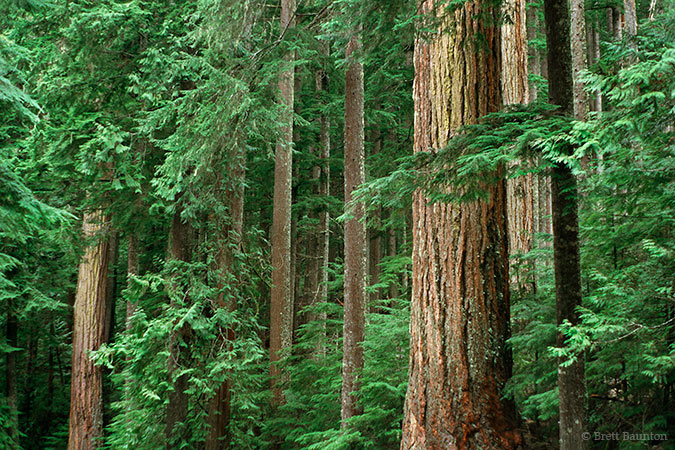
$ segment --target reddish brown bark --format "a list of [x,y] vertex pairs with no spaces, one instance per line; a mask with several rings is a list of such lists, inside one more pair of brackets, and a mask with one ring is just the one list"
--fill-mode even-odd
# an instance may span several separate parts
[[[285,121],[281,128],[282,132],[275,151],[274,210],[273,214],[271,260],[272,266],[272,284],[270,304],[270,369],[273,403],[277,405],[283,402],[283,394],[279,384],[280,370],[277,363],[280,358],[280,351],[289,348],[292,342],[293,302],[291,291],[291,218],[292,162],[294,85],[294,68],[288,68],[280,74],[279,86],[281,93],[281,102],[288,112],[281,117]],[[281,0],[281,25],[282,33],[294,25],[295,0]],[[285,57],[289,64],[293,61],[294,56],[290,54]]]
[[350,219],[344,223],[344,306],[343,349],[341,410],[342,426],[346,426],[346,420],[362,412],[356,394],[360,386],[360,373],[363,368],[363,349],[361,345],[364,338],[365,320],[366,237],[365,223],[361,220],[364,216],[364,207],[362,203],[351,204],[354,190],[365,181],[364,162],[364,95],[363,66],[354,55],[360,47],[358,35],[353,35],[347,45],[346,56],[349,62],[345,78],[345,125],[344,138],[345,142],[344,159],[345,204],[349,205]]
[[[511,355],[506,342],[509,336],[508,252],[506,242],[506,195],[504,183],[486,187],[490,200],[461,204],[431,204],[420,190],[413,197],[413,260],[409,383],[406,398],[401,449],[434,450],[492,448],[513,449],[521,445],[522,439],[516,428],[516,417],[514,405],[502,398],[504,386],[511,373]],[[501,108],[499,14],[493,3],[470,2],[451,13],[441,6],[437,13],[441,34],[417,38],[415,45],[415,152],[443,148],[454,131],[461,125],[473,123],[481,116]],[[422,2],[423,12],[433,11],[436,1],[429,0]],[[474,38],[477,33],[483,38],[480,46]]]
[[103,406],[103,368],[94,364],[90,357],[90,352],[97,350],[106,341],[106,318],[108,298],[108,272],[110,256],[109,241],[105,235],[108,219],[99,211],[94,211],[84,215],[83,228],[84,238],[93,241],[86,250],[79,267],[78,281],[74,309],[71,397],[68,450],[85,450],[97,448],[100,444],[99,440],[102,436]]

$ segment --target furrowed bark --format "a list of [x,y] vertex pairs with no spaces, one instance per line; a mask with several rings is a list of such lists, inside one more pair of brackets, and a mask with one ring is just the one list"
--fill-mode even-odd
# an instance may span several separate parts
[[[294,101],[294,69],[289,67],[280,74],[279,86],[281,94],[280,100],[287,112],[283,115],[285,122],[282,126],[281,135],[275,151],[274,210],[273,214],[271,259],[272,267],[272,284],[270,306],[270,369],[273,404],[278,405],[284,402],[282,390],[280,386],[281,374],[278,363],[281,351],[289,348],[292,342],[293,311],[291,260],[291,211],[292,177],[293,107]],[[290,27],[294,26],[295,0],[281,0],[281,28],[283,34]],[[294,61],[294,55],[288,54],[285,58],[289,65]]]
[[94,241],[86,250],[80,263],[74,309],[71,396],[68,450],[87,450],[97,448],[102,444],[99,440],[103,435],[103,368],[94,364],[90,357],[90,352],[97,350],[106,341],[106,318],[109,289],[108,284],[108,273],[110,258],[109,240],[105,235],[109,218],[100,211],[85,213],[83,224],[83,236]]
[[344,159],[345,168],[344,173],[345,204],[349,205],[351,218],[344,223],[344,312],[341,411],[342,427],[344,428],[348,419],[362,412],[362,408],[358,403],[357,392],[360,387],[360,377],[364,362],[362,343],[364,339],[365,329],[365,288],[366,266],[366,234],[365,225],[362,220],[364,216],[364,205],[360,203],[352,204],[354,190],[365,181],[364,160],[364,90],[363,67],[355,54],[360,48],[359,36],[355,34],[351,37],[346,50],[346,57],[349,62],[345,78],[345,125],[344,138],[345,142]]
[[[490,199],[460,204],[430,203],[423,191],[417,191],[413,198],[413,253],[409,378],[401,450],[496,449],[514,449],[521,445],[514,405],[502,398],[504,385],[511,374],[511,354],[506,342],[509,336],[509,288],[505,185],[501,182],[485,187]],[[422,1],[422,12],[436,11],[441,34],[417,38],[415,45],[415,76],[414,89],[415,111],[415,152],[442,149],[459,126],[476,122],[478,118],[501,107],[500,83],[501,53],[498,9],[491,3],[470,2],[450,12],[437,0]],[[476,34],[481,35],[481,45],[477,45]]]

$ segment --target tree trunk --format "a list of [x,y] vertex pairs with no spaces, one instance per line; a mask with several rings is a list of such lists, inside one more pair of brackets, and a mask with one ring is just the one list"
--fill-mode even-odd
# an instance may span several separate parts
[[[188,411],[188,398],[185,391],[188,387],[188,374],[183,374],[174,380],[172,375],[187,363],[185,354],[181,349],[180,341],[187,342],[189,333],[188,325],[184,325],[181,329],[172,331],[169,344],[169,362],[168,367],[170,382],[173,380],[173,390],[169,394],[169,401],[167,406],[166,427],[167,440],[171,441],[177,437],[177,425],[185,422]],[[189,244],[192,230],[188,223],[183,222],[178,206],[172,220],[169,239],[169,259],[180,261],[189,261],[191,256]],[[182,296],[181,293],[173,293],[173,297]],[[178,285],[171,289],[181,289]],[[175,300],[171,299],[173,305]]]
[[365,181],[364,154],[364,90],[363,67],[354,54],[360,49],[359,37],[355,33],[347,44],[346,55],[349,64],[346,72],[345,99],[344,164],[345,202],[352,217],[344,223],[344,316],[341,409],[342,427],[346,426],[346,420],[361,413],[362,409],[358,402],[357,393],[360,387],[360,373],[364,365],[362,342],[364,338],[365,320],[366,237],[365,225],[361,220],[364,216],[364,207],[363,203],[351,204],[354,190]]
[[579,120],[584,121],[587,119],[588,101],[587,95],[584,89],[585,85],[580,79],[582,71],[587,68],[586,30],[584,0],[570,0],[570,32],[573,76],[574,116]]
[[[330,116],[325,112],[321,114],[320,138],[321,158],[321,164],[319,188],[318,194],[323,199],[324,203],[319,214],[319,240],[321,272],[320,277],[320,286],[316,302],[328,302],[328,269],[330,254],[330,215],[327,201],[330,194],[330,164],[329,166],[331,144],[330,139]],[[323,93],[328,94],[329,87],[327,73],[322,70],[317,74],[316,81],[317,89]],[[325,336],[326,314],[324,311],[319,318],[323,324]],[[318,351],[322,356],[325,352],[324,342],[321,342]],[[327,45],[321,47],[328,53]]]
[[[534,5],[530,5],[527,9],[527,38],[528,42],[536,39],[539,29],[539,13],[538,8]],[[528,61],[528,73],[541,76],[541,52],[533,45],[528,45],[528,52],[529,56]],[[531,103],[537,100],[537,86],[533,83],[529,83],[529,99]]]
[[80,263],[74,309],[72,368],[68,450],[85,450],[97,448],[101,444],[97,440],[102,437],[103,406],[103,367],[94,365],[89,353],[96,350],[106,341],[106,315],[108,308],[108,274],[110,255],[109,240],[105,235],[109,218],[104,216],[100,210],[85,214],[83,224],[83,234],[85,239],[94,241],[86,250]]
[[[233,249],[240,248],[242,239],[243,225],[246,157],[244,152],[240,150],[232,157],[228,172],[229,178],[224,200],[228,208],[230,219],[228,225],[223,227],[223,241],[219,250],[217,261],[220,279],[219,284],[219,291],[225,288],[229,291],[228,302],[224,293],[219,294],[213,309],[227,308],[232,312],[236,307],[236,286],[226,287],[229,283],[233,283],[237,276],[234,271],[235,255]],[[209,410],[208,419],[209,429],[205,444],[205,450],[218,450],[225,447],[227,441],[231,399],[230,380],[226,380],[216,390],[214,397],[209,402]],[[232,329],[221,329],[217,346],[228,345],[235,337]]]
[[[18,408],[16,358],[16,351],[10,351],[5,354],[6,364],[5,393],[10,416],[10,422],[9,426],[11,438],[15,444],[15,448],[19,448]],[[18,321],[14,302],[11,297],[7,303],[6,344],[16,349],[18,345]]]
[[[283,403],[283,394],[279,384],[281,372],[277,364],[280,358],[280,351],[289,348],[292,342],[293,310],[291,287],[291,218],[292,172],[293,111],[294,97],[294,69],[288,66],[280,75],[279,86],[281,93],[281,101],[287,112],[283,117],[285,121],[282,127],[282,132],[275,153],[274,198],[271,257],[272,269],[272,282],[270,312],[270,369],[273,404],[278,405]],[[295,0],[281,0],[281,28],[283,33],[295,24]],[[286,61],[289,65],[294,61],[294,54],[287,54]]]
[[[506,16],[505,22],[502,26],[502,49],[501,80],[503,100],[505,105],[514,104],[529,104],[528,60],[526,33],[526,0],[509,0],[502,5]],[[517,178],[508,178],[507,183],[507,222],[509,249],[509,257],[526,254],[532,250],[532,241],[535,230],[535,214],[537,201],[534,186],[536,180],[531,173]],[[511,269],[511,282],[517,286],[519,290],[534,290],[534,270],[530,263],[524,267],[516,262]]]
[[[138,275],[140,270],[139,259],[138,238],[136,234],[130,232],[128,239],[127,268],[127,272],[128,276],[134,275]],[[136,305],[128,300],[126,307],[126,329],[129,330],[131,326],[131,320],[136,310]]]
[[[558,162],[553,168],[551,189],[554,243],[553,241],[557,315],[558,325],[567,319],[573,324],[579,323],[576,308],[582,303],[581,287],[577,205],[576,180],[569,167]],[[545,0],[544,8],[548,54],[549,78],[549,93],[550,103],[560,106],[560,113],[569,116],[574,113],[573,62],[570,43],[570,14],[567,0]],[[558,370],[560,437],[560,450],[587,449],[588,441],[581,438],[586,428],[584,360],[580,354],[575,363],[566,367],[560,364]],[[558,346],[564,345],[564,337],[558,332],[557,341]]]
[[[505,185],[501,182],[485,187],[490,199],[460,204],[430,203],[422,191],[417,191],[413,198],[413,256],[409,384],[406,398],[401,449],[429,450],[466,449],[514,449],[521,445],[514,404],[502,398],[504,386],[511,374],[511,354],[506,342],[509,336],[509,291]],[[431,12],[436,6],[441,34],[417,38],[415,45],[415,134],[414,151],[418,152],[443,148],[456,129],[500,108],[500,60],[499,11],[493,3],[467,3],[451,13],[437,0],[427,0],[422,3],[422,12]],[[481,43],[474,39],[481,35]]]

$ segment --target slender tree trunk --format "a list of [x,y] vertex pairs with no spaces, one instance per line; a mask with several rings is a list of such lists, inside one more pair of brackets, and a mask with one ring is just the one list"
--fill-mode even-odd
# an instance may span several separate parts
[[[5,393],[10,416],[10,422],[9,426],[11,438],[16,445],[12,448],[19,448],[18,400],[17,391],[16,351],[10,351],[5,354],[6,363],[5,388]],[[18,321],[14,301],[10,298],[7,304],[6,343],[13,348],[17,348],[18,344]]]
[[[138,238],[136,234],[130,232],[128,239],[127,268],[127,272],[128,276],[137,275],[139,274],[140,267],[139,262],[139,257]],[[126,305],[126,329],[129,330],[131,326],[131,319],[136,311],[136,305],[129,300]],[[130,284],[130,276],[128,282]]]
[[[565,164],[557,163],[553,169],[551,190],[552,196],[554,264],[555,272],[557,315],[558,325],[567,319],[573,324],[579,323],[576,309],[581,303],[582,296],[581,289],[576,180],[570,169]],[[567,0],[545,0],[544,8],[548,54],[549,76],[549,95],[551,103],[559,106],[561,114],[571,116],[574,112],[573,61],[570,43],[570,13]],[[589,442],[581,437],[586,430],[585,384],[583,355],[579,355],[575,363],[566,367],[560,364],[558,370],[560,429],[560,442],[561,450],[586,449]],[[564,345],[564,336],[558,333],[557,342],[559,346]]]
[[364,364],[362,342],[364,338],[365,320],[366,235],[365,225],[361,220],[364,216],[364,205],[360,203],[351,205],[354,190],[365,181],[364,154],[364,91],[363,66],[355,57],[360,47],[359,36],[354,34],[347,45],[346,56],[349,65],[346,72],[345,99],[345,148],[344,153],[345,203],[350,209],[351,218],[345,222],[344,241],[344,335],[342,377],[342,405],[341,410],[342,426],[346,427],[346,420],[361,413],[362,409],[358,402],[357,393],[360,387],[360,374]]
[[[311,217],[319,220],[318,228],[310,233],[308,238],[307,253],[308,268],[303,307],[308,306],[314,306],[318,303],[326,301],[327,291],[327,281],[329,222],[327,206],[321,206],[318,210],[311,212]],[[329,168],[328,163],[330,151],[329,119],[327,115],[321,114],[318,120],[320,128],[319,146],[313,149],[317,162],[312,169],[312,177],[317,183],[315,195],[323,201],[328,197]],[[320,96],[327,91],[326,75],[322,69],[315,73],[315,89]],[[317,319],[317,315],[313,314],[301,318],[301,324]]]
[[[319,190],[318,194],[325,202],[319,214],[319,240],[321,268],[320,285],[317,302],[328,302],[328,267],[330,259],[330,214],[327,201],[330,194],[330,168],[329,164],[331,147],[330,136],[330,116],[324,111],[320,117],[321,124],[320,129],[320,137],[321,159]],[[329,90],[328,79],[326,72],[322,70],[317,74],[316,81],[317,90],[327,95]],[[326,319],[327,319],[325,311],[319,318],[323,324],[325,336]],[[325,351],[325,347],[322,341],[318,350],[322,356]],[[325,52],[328,53],[327,46],[324,45]]]
[[[536,39],[539,29],[539,21],[538,8],[534,5],[530,5],[527,9],[527,36],[528,42]],[[528,45],[528,52],[529,56],[528,61],[528,73],[541,76],[541,59],[540,50],[536,48],[532,45]],[[529,83],[529,98],[530,102],[534,102],[537,97],[537,89],[535,83]]]
[[[397,256],[397,234],[396,230],[392,225],[387,231],[387,257],[390,258]],[[390,299],[398,298],[399,294],[398,283],[393,280],[389,286],[388,295]]]
[[[502,26],[502,71],[501,78],[503,101],[505,105],[514,104],[528,104],[530,99],[527,65],[528,63],[526,18],[527,14],[525,0],[508,0],[502,5],[506,16],[505,22]],[[517,178],[508,178],[507,183],[507,223],[509,243],[509,254],[512,258],[517,255],[527,254],[532,248],[532,240],[535,230],[535,213],[537,200],[535,196],[535,178],[531,173]],[[535,290],[532,264],[524,268],[522,264],[512,264],[511,273],[511,283],[523,290]]]
[[588,103],[588,99],[584,89],[585,85],[581,80],[581,72],[587,68],[585,11],[584,4],[584,0],[570,0],[570,32],[573,76],[574,112],[574,116],[579,120],[585,121],[587,117]]
[[109,291],[108,284],[108,273],[110,258],[109,240],[105,235],[109,218],[104,216],[100,210],[84,214],[83,231],[84,238],[93,241],[87,249],[80,263],[74,310],[72,368],[68,450],[87,450],[97,448],[101,443],[97,441],[102,437],[103,407],[103,367],[94,365],[89,353],[96,350],[106,341],[106,317]]
[[[188,374],[179,375],[174,381],[174,373],[187,364],[187,357],[181,346],[181,342],[186,343],[189,339],[189,325],[183,325],[181,329],[172,331],[169,344],[169,363],[168,368],[170,380],[173,384],[173,389],[169,394],[169,401],[167,406],[166,427],[166,434],[171,448],[171,441],[176,439],[178,435],[178,425],[184,423],[187,417],[188,409],[188,397],[185,392],[188,387]],[[172,220],[169,239],[169,259],[179,261],[189,261],[191,257],[190,252],[190,238],[192,234],[191,226],[182,220],[180,209],[176,209]],[[181,292],[175,292],[171,301],[173,306],[180,307],[176,303],[175,297],[182,297]],[[177,284],[170,289],[182,289]]]
[[[230,160],[228,185],[225,191],[225,196],[224,200],[228,208],[230,218],[227,225],[223,227],[223,241],[218,253],[217,261],[220,279],[218,289],[226,291],[218,295],[214,309],[227,308],[231,311],[236,309],[237,287],[231,285],[237,278],[235,266],[235,253],[233,249],[240,249],[242,241],[246,163],[246,154],[240,149]],[[217,388],[214,396],[209,403],[209,413],[208,418],[209,430],[205,445],[205,450],[218,450],[227,446],[228,428],[230,419],[231,381],[228,379]],[[218,338],[218,345],[230,345],[235,337],[233,329],[221,329]]]
[[[280,351],[289,348],[292,342],[293,303],[291,287],[291,214],[293,117],[294,93],[294,69],[289,67],[280,75],[279,86],[281,93],[281,101],[288,113],[283,116],[286,122],[282,125],[282,133],[275,152],[274,209],[273,215],[271,260],[272,264],[272,281],[270,313],[270,369],[273,404],[278,405],[283,403],[283,394],[280,385],[280,370],[277,364],[280,358]],[[295,0],[281,0],[281,28],[283,33],[295,24]],[[289,65],[294,61],[294,55],[288,54],[285,59]]]
[[[382,210],[379,205],[374,213],[374,224],[368,230],[368,241],[369,245],[368,252],[368,262],[369,284],[372,285],[379,283],[380,275],[380,264],[382,257],[382,239],[381,220]],[[381,150],[381,141],[379,128],[375,127],[372,132],[370,137],[372,141],[372,155],[377,155]],[[371,311],[376,311],[375,302],[383,297],[379,288],[370,293],[369,298]]]
[[[490,199],[461,204],[430,203],[422,191],[415,192],[413,199],[413,253],[409,377],[401,450],[494,449],[514,449],[520,447],[522,439],[518,431],[514,404],[503,398],[504,386],[511,374],[511,354],[506,342],[509,336],[509,290],[505,185],[501,182],[485,187]],[[415,115],[415,152],[443,149],[454,131],[462,125],[474,123],[482,116],[501,108],[499,11],[493,3],[469,2],[450,14],[439,0],[425,0],[421,10],[428,13],[436,7],[441,34],[417,38],[415,45],[415,79],[414,83]],[[474,38],[481,35],[480,43]]]

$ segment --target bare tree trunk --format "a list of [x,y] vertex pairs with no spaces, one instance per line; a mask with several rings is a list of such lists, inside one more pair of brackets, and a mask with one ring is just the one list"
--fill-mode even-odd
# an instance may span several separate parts
[[345,149],[344,153],[345,203],[350,209],[351,218],[345,222],[344,241],[344,335],[342,377],[342,405],[341,409],[342,427],[346,426],[346,420],[361,413],[362,409],[358,402],[357,393],[360,387],[360,374],[364,364],[362,343],[365,330],[365,287],[366,265],[366,234],[365,225],[362,221],[364,214],[364,207],[362,203],[352,204],[354,190],[365,181],[364,160],[364,91],[363,66],[354,55],[360,47],[359,36],[354,34],[347,45],[346,56],[349,65],[346,72],[345,99]]
[[[327,203],[327,200],[330,195],[330,168],[329,164],[331,147],[330,136],[330,116],[326,113],[322,113],[320,119],[321,123],[320,132],[321,164],[319,190],[318,194],[326,202],[319,214],[319,240],[321,268],[320,285],[317,302],[328,302],[328,267],[330,259],[330,215]],[[329,87],[327,75],[325,71],[320,71],[317,75],[316,81],[317,89],[323,93],[328,94]],[[326,314],[324,311],[318,319],[322,320],[325,335],[326,319]],[[322,341],[318,350],[320,354],[324,354],[325,348]],[[327,54],[327,46],[323,46]]]
[[572,60],[573,80],[574,106],[574,116],[579,120],[585,121],[587,117],[588,101],[586,93],[584,89],[585,85],[580,79],[582,71],[587,68],[586,47],[586,34],[585,15],[584,0],[570,0],[571,19],[570,24],[570,32]]
[[[279,86],[281,93],[281,101],[288,113],[284,115],[286,121],[282,127],[282,133],[275,152],[274,209],[273,215],[271,260],[272,264],[272,282],[270,312],[270,373],[274,404],[278,405],[284,402],[282,390],[279,385],[281,373],[277,363],[280,358],[280,351],[289,348],[292,342],[293,311],[291,262],[291,211],[292,177],[293,108],[294,102],[294,69],[290,67],[280,74]],[[283,33],[295,24],[295,0],[281,0],[281,28]],[[288,64],[293,63],[294,55],[290,54],[285,57]]]
[[[576,309],[581,303],[581,289],[576,180],[569,167],[559,162],[553,168],[551,189],[552,195],[555,282],[556,288],[557,320],[560,325],[565,319],[576,325],[579,319]],[[567,0],[545,0],[544,7],[550,76],[549,92],[550,102],[559,106],[561,114],[570,116],[575,113],[573,74],[573,59],[570,43],[570,14]],[[561,450],[586,449],[589,442],[581,437],[586,430],[585,383],[583,355],[579,355],[575,363],[566,367],[560,364],[558,370],[560,437]],[[558,333],[557,342],[559,346],[564,345],[564,336]]]
[[110,258],[109,240],[105,235],[109,218],[104,216],[101,211],[94,211],[85,214],[83,222],[83,234],[85,239],[93,241],[86,250],[79,267],[78,281],[74,309],[71,391],[68,450],[87,450],[97,448],[101,443],[97,441],[102,437],[103,407],[103,368],[94,364],[88,353],[97,350],[106,340],[106,315],[108,308],[108,273]]
[[[506,17],[505,22],[502,26],[502,49],[501,78],[503,101],[505,105],[514,104],[526,104],[530,101],[528,75],[528,59],[526,35],[526,0],[508,0],[502,5]],[[535,180],[532,173],[515,178],[508,178],[507,183],[507,223],[509,243],[509,257],[526,254],[532,249],[532,240],[535,230],[536,199],[534,186]],[[511,283],[517,285],[519,289],[534,290],[535,286],[533,275],[534,271],[531,263],[522,270],[522,264],[516,263],[511,266]]]
[[[511,374],[511,354],[506,342],[509,336],[509,290],[505,184],[501,182],[483,188],[489,193],[489,199],[459,204],[430,203],[422,190],[415,193],[413,199],[413,255],[409,384],[406,399],[401,450],[491,449],[516,449],[523,441],[518,431],[514,404],[502,398],[504,386]],[[417,38],[415,45],[415,152],[443,149],[456,129],[500,108],[502,101],[500,94],[500,47],[499,10],[493,3],[470,2],[450,13],[439,0],[422,1],[422,13],[428,13],[436,8],[441,33]],[[480,45],[474,38],[481,35]]]

